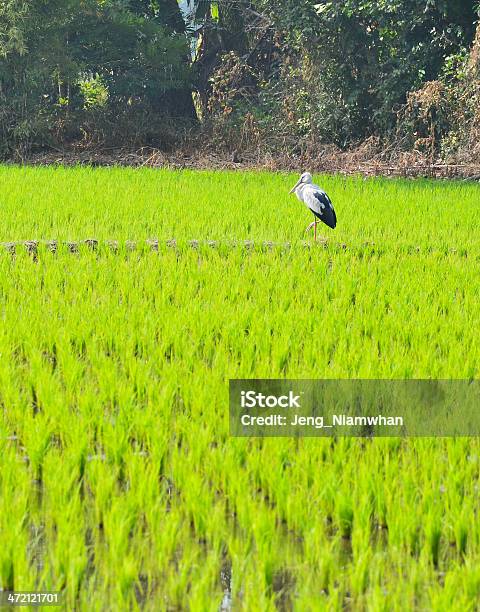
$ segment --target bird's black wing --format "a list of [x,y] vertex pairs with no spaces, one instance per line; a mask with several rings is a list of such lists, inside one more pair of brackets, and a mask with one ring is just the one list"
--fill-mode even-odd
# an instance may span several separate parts
[[328,226],[333,229],[336,227],[337,219],[331,200],[325,192],[319,189],[311,190],[305,195],[305,202],[314,215]]

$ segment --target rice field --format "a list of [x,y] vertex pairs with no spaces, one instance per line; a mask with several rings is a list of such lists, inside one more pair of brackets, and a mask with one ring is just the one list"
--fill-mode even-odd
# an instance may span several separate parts
[[[315,176],[333,200],[339,221],[336,231],[320,230],[326,240],[314,245],[303,234],[311,217],[289,191],[297,177],[285,174],[120,169],[0,167],[0,241],[17,247],[0,246],[0,587],[5,590],[62,590],[65,610],[477,610],[480,599],[480,444],[478,438],[370,439],[238,439],[229,436],[228,381],[232,378],[479,378],[480,364],[480,233],[480,187],[475,184]],[[21,243],[38,240],[34,254]]]

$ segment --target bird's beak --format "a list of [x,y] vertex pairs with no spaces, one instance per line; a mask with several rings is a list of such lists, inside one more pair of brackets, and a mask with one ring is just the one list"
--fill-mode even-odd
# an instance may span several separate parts
[[295,185],[290,191],[289,194],[290,194],[294,193],[297,188],[301,183],[301,178],[300,178]]

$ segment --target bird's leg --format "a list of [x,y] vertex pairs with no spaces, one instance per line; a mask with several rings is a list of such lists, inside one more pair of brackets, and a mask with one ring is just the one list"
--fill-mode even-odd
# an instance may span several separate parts
[[316,227],[319,222],[315,217],[315,220],[306,228],[305,232],[308,232],[313,226],[314,228],[314,239],[316,242],[317,238],[317,234]]

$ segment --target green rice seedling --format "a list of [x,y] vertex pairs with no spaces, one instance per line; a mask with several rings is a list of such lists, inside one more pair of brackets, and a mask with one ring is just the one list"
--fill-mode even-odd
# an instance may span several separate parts
[[[479,594],[478,563],[480,540],[477,517],[479,439],[385,439],[307,438],[237,439],[229,436],[228,385],[229,378],[477,378],[480,354],[478,344],[479,186],[446,182],[317,177],[334,202],[340,224],[316,245],[303,235],[306,211],[288,194],[293,176],[285,174],[113,169],[0,167],[1,242],[16,243],[15,250],[0,245],[0,451],[0,584],[1,588],[62,590],[67,609],[92,610],[251,609],[475,609]],[[35,258],[22,242],[39,240]],[[463,215],[451,215],[452,200]]]

